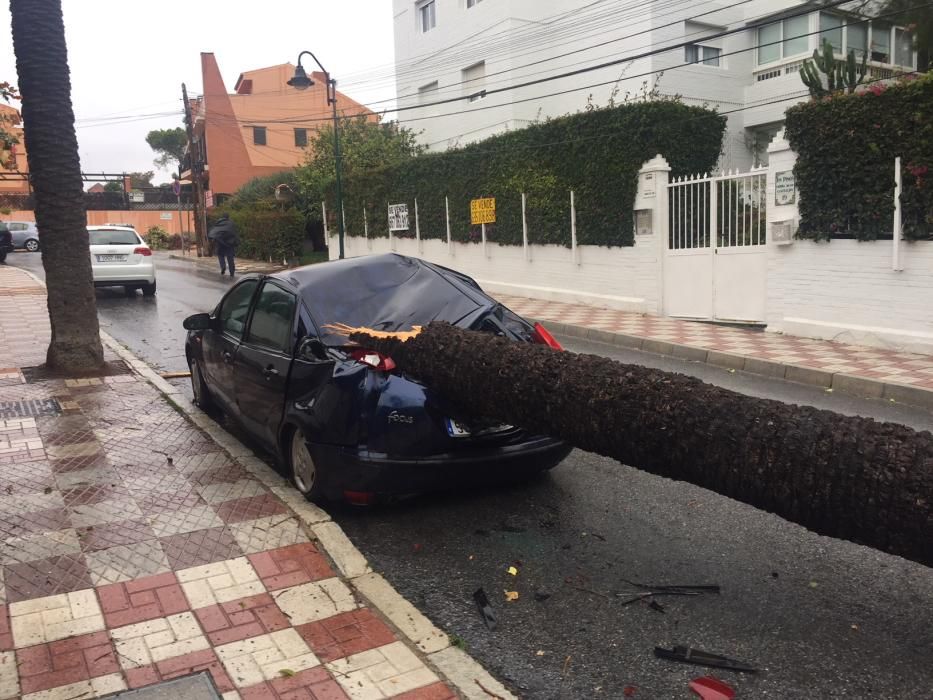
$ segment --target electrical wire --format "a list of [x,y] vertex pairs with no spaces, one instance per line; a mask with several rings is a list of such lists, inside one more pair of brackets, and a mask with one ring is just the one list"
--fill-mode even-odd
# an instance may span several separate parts
[[[419,117],[402,118],[395,120],[401,123],[407,123],[475,113],[491,109],[499,109],[505,106],[540,100],[618,83],[618,78],[554,92],[497,104]],[[682,48],[691,42],[681,42],[675,45],[654,50],[638,56],[616,60],[585,69],[581,69],[507,88],[502,88],[486,92],[487,96],[509,90],[548,82],[628,61],[648,55],[653,55]],[[331,117],[323,118],[264,120],[263,124],[306,124],[331,121]],[[719,57],[724,57],[754,51],[760,48],[783,44],[783,40],[763,43],[728,52],[722,52]],[[394,111],[406,111],[468,99],[467,95],[458,98],[438,101],[410,107],[399,108]],[[903,9],[896,12],[882,14],[875,18],[865,18],[851,24],[865,23],[896,14],[903,14]],[[627,76],[626,80],[654,75],[663,71],[652,70],[631,76]],[[663,72],[696,65],[696,62],[686,62],[665,68]],[[796,35],[796,38],[821,34],[833,30],[823,29]],[[909,9],[920,9],[933,6],[933,2],[914,6]],[[354,117],[367,116],[368,112],[356,114],[344,114],[345,117]],[[785,15],[784,18],[798,16],[806,13],[798,13],[791,15]],[[237,123],[251,124],[256,123],[233,120]],[[808,8],[807,14],[813,10]],[[738,30],[728,30],[732,33]]]

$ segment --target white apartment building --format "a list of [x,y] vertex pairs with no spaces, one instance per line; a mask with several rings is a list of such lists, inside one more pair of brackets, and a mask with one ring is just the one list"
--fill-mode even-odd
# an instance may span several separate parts
[[[729,115],[721,167],[745,169],[766,159],[766,145],[781,126],[786,108],[809,97],[798,73],[803,62],[826,37],[842,56],[854,48],[859,59],[868,51],[869,79],[882,79],[917,68],[908,32],[888,21],[865,21],[836,7],[822,10],[820,4],[786,0],[652,0],[393,0],[398,105],[400,121],[420,133],[419,140],[433,150],[445,150],[544,119],[582,111],[590,100],[598,106],[641,94],[645,83],[663,95],[680,95],[686,104],[705,104]],[[667,51],[630,59],[664,47],[677,47]],[[575,75],[547,80],[571,71],[582,71]],[[602,68],[581,72],[589,67],[610,63]],[[543,82],[516,88],[533,80]]]

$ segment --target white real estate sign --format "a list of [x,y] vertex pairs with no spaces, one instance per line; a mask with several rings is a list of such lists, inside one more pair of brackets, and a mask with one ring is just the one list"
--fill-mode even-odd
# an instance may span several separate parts
[[400,231],[409,229],[409,219],[407,203],[393,204],[388,205],[388,222],[390,231]]

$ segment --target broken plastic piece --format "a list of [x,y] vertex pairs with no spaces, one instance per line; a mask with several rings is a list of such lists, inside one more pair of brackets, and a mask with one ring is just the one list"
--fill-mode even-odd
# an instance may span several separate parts
[[729,686],[723,682],[713,677],[708,676],[695,679],[689,683],[689,688],[704,700],[733,700],[735,697],[735,691]]
[[484,590],[480,588],[474,592],[473,597],[476,603],[480,613],[487,627],[490,631],[494,631],[497,625],[497,620],[488,598]]
[[518,574],[518,569],[514,566],[510,566],[507,570],[509,574],[513,576],[517,576]]
[[741,672],[756,673],[757,669],[743,662],[689,647],[677,645],[670,650],[655,646],[654,653],[656,657],[669,660],[698,665],[719,668]]

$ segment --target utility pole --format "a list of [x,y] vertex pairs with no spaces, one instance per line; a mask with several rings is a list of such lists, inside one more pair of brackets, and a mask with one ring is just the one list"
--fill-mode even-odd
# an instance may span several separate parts
[[196,148],[193,125],[193,121],[185,83],[182,83],[182,90],[187,138],[190,161],[191,176],[194,192],[194,209],[195,219],[194,223],[198,257],[203,257],[206,253],[205,237],[206,217],[202,178],[203,166],[200,157],[200,148]]

